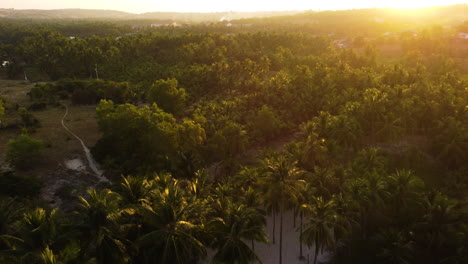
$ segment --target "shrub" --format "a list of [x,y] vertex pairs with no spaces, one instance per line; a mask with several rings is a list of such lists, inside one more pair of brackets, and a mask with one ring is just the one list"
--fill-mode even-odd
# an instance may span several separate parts
[[36,177],[28,175],[18,175],[10,171],[4,172],[0,171],[0,196],[11,196],[30,197],[34,197],[38,196],[43,185],[43,183]]
[[98,102],[99,98],[95,90],[87,89],[79,89],[74,91],[71,97],[72,102],[75,104],[79,105],[83,105],[94,104]]
[[17,109],[20,116],[24,127],[29,128],[38,127],[39,125],[39,120],[32,115],[26,108],[22,107],[21,107]]
[[17,168],[24,169],[30,168],[36,165],[39,161],[42,155],[43,150],[45,146],[44,145],[43,141],[31,138],[26,134],[22,134],[15,140],[10,140],[8,143],[6,157],[10,164]]

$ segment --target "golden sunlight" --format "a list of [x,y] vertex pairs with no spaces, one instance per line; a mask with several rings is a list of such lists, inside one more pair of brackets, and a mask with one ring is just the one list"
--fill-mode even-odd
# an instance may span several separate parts
[[236,11],[275,11],[298,10],[335,10],[369,8],[377,7],[396,8],[417,8],[435,6],[449,5],[464,2],[461,0],[384,0],[379,1],[365,0],[343,1],[339,0],[317,1],[292,0],[284,1],[259,0],[255,1],[249,0],[238,0],[234,1],[218,0],[179,0],[165,1],[143,0],[124,1],[122,0],[64,0],[60,1],[50,0],[44,0],[40,1],[32,0],[3,0],[0,8],[35,9],[55,9],[70,8],[93,9],[109,9],[135,13],[156,12],[213,12]]

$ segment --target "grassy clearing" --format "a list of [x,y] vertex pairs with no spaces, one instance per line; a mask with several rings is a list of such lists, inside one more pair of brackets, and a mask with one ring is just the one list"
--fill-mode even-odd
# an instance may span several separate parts
[[[31,135],[32,137],[43,140],[47,145],[44,155],[44,159],[41,165],[34,169],[34,173],[41,176],[47,176],[56,170],[58,166],[68,159],[83,155],[83,151],[79,142],[62,127],[61,120],[65,112],[65,107],[59,107],[53,108],[49,107],[43,111],[30,112],[40,121],[40,126]],[[70,106],[68,115],[65,121],[68,127],[72,130],[84,140],[87,146],[92,147],[101,136],[98,128],[95,111],[95,106]],[[0,80],[0,94],[13,103],[17,103],[22,106],[28,106],[30,103],[27,93],[34,85],[23,81]],[[4,163],[8,140],[15,138],[21,133],[21,129],[0,129],[0,163]],[[62,102],[62,104],[69,104],[69,102]]]

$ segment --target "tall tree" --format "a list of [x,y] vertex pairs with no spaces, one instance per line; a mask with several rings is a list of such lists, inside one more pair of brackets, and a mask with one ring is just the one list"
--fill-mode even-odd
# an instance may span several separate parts
[[77,211],[77,227],[82,236],[82,243],[81,247],[85,249],[84,253],[90,256],[95,256],[97,263],[127,263],[129,259],[127,255],[125,245],[126,241],[121,234],[119,219],[120,217],[120,202],[121,198],[118,194],[107,189],[100,190],[99,192],[93,189],[88,191],[89,198],[78,197],[80,201]]
[[280,216],[280,224],[279,263],[282,264],[283,230],[283,215],[285,210],[298,204],[301,196],[301,185],[305,184],[305,181],[301,178],[304,172],[298,169],[293,162],[287,159],[286,155],[280,155],[272,158],[268,158],[262,162],[263,173],[260,177],[258,182],[259,190],[261,193],[262,200],[265,206],[271,208],[273,213],[273,218],[277,210],[279,210]]
[[247,264],[256,261],[262,263],[253,249],[244,241],[248,240],[266,243],[268,242],[267,235],[264,228],[265,222],[264,216],[259,213],[259,211],[253,208],[237,204],[231,201],[225,201],[221,215],[208,223],[210,231],[215,239],[212,245],[218,250],[213,259],[213,263],[230,263]]
[[166,187],[158,190],[152,200],[152,204],[144,205],[140,206],[138,213],[142,215],[141,236],[137,239],[137,244],[139,248],[139,254],[138,259],[139,263],[153,263],[155,259],[159,259],[159,263],[178,263],[176,264],[189,263],[195,261],[206,256],[206,248],[202,240],[204,229],[203,223],[204,205],[195,198],[191,198],[185,197],[183,191],[178,185],[177,180],[172,180]]
[[332,200],[327,201],[320,197],[316,197],[310,205],[306,204],[302,206],[308,221],[307,228],[301,233],[301,240],[305,242],[310,248],[313,244],[315,248],[314,255],[314,264],[318,263],[317,262],[318,253],[322,253],[326,249],[334,249],[337,241],[336,233],[340,227],[340,217],[337,213],[334,201]]

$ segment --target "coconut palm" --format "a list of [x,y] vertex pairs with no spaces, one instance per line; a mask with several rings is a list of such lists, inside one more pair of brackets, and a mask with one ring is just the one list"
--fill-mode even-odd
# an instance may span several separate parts
[[466,124],[452,117],[448,117],[438,122],[435,135],[432,141],[433,149],[436,153],[436,158],[445,163],[448,168],[455,168],[468,163],[468,130]]
[[403,221],[412,215],[417,215],[420,213],[416,210],[420,208],[421,194],[424,189],[424,182],[415,176],[411,171],[407,170],[397,170],[395,173],[386,178],[387,183],[388,195],[389,204],[393,210],[393,216],[396,218],[393,220],[401,220]]
[[[424,211],[422,219],[415,227],[415,238],[417,245],[421,248],[427,263],[440,263],[445,256],[450,255],[456,256],[458,250],[463,250],[463,244],[466,239],[466,226],[467,218],[462,212],[462,205],[440,193],[436,192],[432,192],[427,195],[423,204]],[[464,250],[467,250],[465,243]]]
[[[305,181],[301,179],[304,172],[300,170],[290,161],[283,155],[280,155],[275,157],[264,160],[262,165],[263,173],[260,177],[258,183],[263,203],[266,207],[272,210],[274,220],[276,211],[279,210],[280,216],[280,228],[279,263],[282,264],[282,246],[283,216],[284,210],[298,203],[301,196],[300,186],[305,184]],[[274,239],[275,224],[273,230],[273,241]]]
[[363,240],[372,231],[375,224],[376,223],[373,217],[384,207],[386,199],[390,196],[385,178],[376,170],[371,170],[356,178],[349,180],[345,183],[345,200],[349,202],[348,206],[354,209],[355,214],[359,214],[354,218],[359,226]]
[[121,198],[118,194],[106,189],[104,189],[99,192],[93,189],[88,191],[89,198],[79,197],[80,201],[76,213],[78,220],[77,228],[81,233],[83,242],[82,247],[89,256],[95,255],[97,263],[128,263],[128,258],[126,254],[125,239],[119,235],[120,231],[119,219],[120,215],[119,205]]
[[124,204],[132,205],[141,204],[146,204],[150,203],[150,198],[155,189],[154,181],[149,180],[145,177],[139,176],[133,176],[123,177],[122,175],[122,181],[120,185],[119,192],[120,195]]
[[[300,221],[299,226],[299,234],[303,234],[304,222],[304,209],[302,205],[308,203],[309,201],[313,196],[316,191],[316,190],[313,186],[313,185],[308,182],[306,182],[306,184],[302,186],[301,190],[302,194],[301,198],[300,203],[297,207],[297,212],[299,212]],[[306,258],[303,256],[303,242],[300,236],[299,235],[300,250],[299,259],[300,259],[302,260]]]
[[183,191],[178,185],[177,180],[172,180],[167,187],[157,191],[153,199],[152,204],[140,206],[138,212],[142,217],[141,235],[136,242],[140,251],[137,260],[140,263],[153,263],[157,259],[161,263],[189,263],[197,260],[206,255],[206,250],[205,246],[202,242],[204,228],[203,223],[203,217],[204,205],[195,198],[191,198],[185,197]]
[[337,239],[336,234],[342,222],[336,210],[334,200],[325,201],[322,197],[318,197],[310,204],[306,204],[302,206],[308,220],[307,228],[301,233],[301,240],[309,246],[315,245],[314,258],[314,264],[317,264],[317,257],[319,253],[323,253],[325,249],[335,249]]
[[[68,244],[64,249],[57,254],[47,246],[40,254],[41,264],[60,264],[77,263],[79,255],[81,250],[79,244],[74,242]],[[93,258],[87,261],[85,260],[81,260],[80,263],[90,264],[95,263],[95,259]]]
[[8,198],[4,199],[0,199],[0,235],[6,234],[9,230],[13,222],[21,218],[22,213],[23,209],[19,203],[17,203],[15,198]]
[[57,242],[58,238],[56,220],[58,211],[54,210],[49,213],[45,210],[41,208],[37,208],[24,214],[23,218],[19,221],[17,230],[15,235],[2,235],[1,238],[8,246],[10,250],[4,251],[7,255],[18,256],[20,263],[35,263],[39,262],[41,253],[45,248],[47,248]]
[[376,256],[376,262],[380,263],[397,264],[406,264],[413,263],[413,256],[414,252],[413,247],[413,243],[405,232],[401,230],[390,228],[386,229],[383,229],[370,239],[377,249]]
[[224,209],[220,216],[209,222],[209,229],[214,238],[212,246],[218,250],[213,259],[213,263],[243,263],[247,264],[256,261],[261,262],[255,252],[245,241],[248,240],[266,243],[268,242],[266,232],[264,228],[266,222],[264,217],[257,209],[244,205],[240,205],[230,201],[226,201]]

